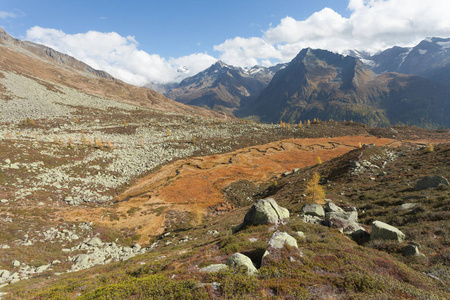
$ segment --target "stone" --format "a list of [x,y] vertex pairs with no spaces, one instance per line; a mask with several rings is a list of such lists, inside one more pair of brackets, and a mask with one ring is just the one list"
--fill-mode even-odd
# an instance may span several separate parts
[[103,242],[97,237],[93,238],[92,238],[85,243],[89,246],[96,247],[101,247],[103,244]]
[[36,268],[36,273],[42,273],[49,269],[51,265],[49,264],[47,265],[43,265]]
[[347,221],[351,223],[356,223],[358,219],[358,213],[355,211],[346,212],[344,211],[337,211],[333,212],[328,212],[325,214],[325,218],[328,222],[329,221],[332,219],[339,219]]
[[15,170],[20,169],[19,164],[17,163],[13,163],[15,164],[11,164],[9,167],[12,169],[17,169]]
[[228,268],[228,266],[224,264],[214,264],[207,266],[200,269],[201,272],[208,273],[212,273],[220,271]]
[[80,267],[84,267],[88,265],[89,264],[90,256],[86,254],[80,254],[76,256],[72,260],[74,264]]
[[410,244],[402,248],[402,252],[405,257],[418,256],[424,256],[421,252],[420,254],[419,246],[415,244]]
[[1,199],[0,202],[3,203],[7,203],[10,201],[6,199]]
[[285,177],[289,176],[291,173],[292,172],[287,171],[283,173],[282,176]]
[[137,243],[135,243],[132,247],[132,248],[135,252],[139,252],[141,250],[141,246]]
[[8,278],[10,275],[10,271],[6,270],[0,270],[0,278]]
[[298,248],[297,240],[296,239],[285,232],[276,231],[272,236],[268,244],[268,248],[280,249],[284,247],[285,243],[291,247]]
[[11,161],[12,160],[8,159],[3,160],[5,161],[5,163],[9,165],[10,163],[11,165]]
[[324,206],[325,213],[326,212],[340,212],[345,211],[342,208],[331,202],[327,202]]
[[414,187],[414,190],[418,190],[417,191],[426,189],[431,188],[436,188],[440,186],[448,186],[449,184],[448,180],[442,176],[437,175],[435,176],[426,176],[422,178],[418,181]]
[[15,267],[19,267],[21,265],[20,261],[16,260],[13,260],[12,262],[12,266]]
[[399,207],[403,210],[409,210],[414,208],[419,205],[416,203],[405,203],[403,204]]
[[290,215],[288,210],[279,206],[276,201],[272,198],[268,198],[266,199],[262,199],[255,203],[246,214],[244,218],[243,225],[252,225],[273,224],[277,224],[283,220],[288,219]]
[[301,231],[297,231],[297,234],[299,238],[305,239],[306,237],[305,233]]
[[206,234],[211,235],[217,235],[220,233],[216,230],[210,230],[206,232],[208,233]]
[[356,168],[357,168],[361,166],[361,164],[359,162],[355,161],[350,161],[349,165],[351,166],[349,167]]
[[249,274],[253,274],[257,272],[257,270],[254,265],[250,258],[240,253],[236,253],[232,255],[227,259],[226,265],[232,268],[238,268],[242,267],[246,268]]
[[301,209],[301,213],[304,215],[307,215],[319,217],[323,217],[325,216],[325,212],[322,206],[318,204],[314,203],[307,203],[309,204],[305,204]]
[[405,234],[395,227],[380,221],[374,221],[372,224],[372,231],[370,236],[370,240],[375,240],[379,239],[386,240],[395,240],[401,242],[405,239]]

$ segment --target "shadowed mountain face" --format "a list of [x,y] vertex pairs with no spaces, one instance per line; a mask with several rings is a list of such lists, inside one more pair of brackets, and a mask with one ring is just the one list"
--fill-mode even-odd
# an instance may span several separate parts
[[227,111],[232,111],[239,107],[243,103],[258,96],[261,92],[269,83],[276,71],[283,67],[283,65],[279,65],[269,68],[257,66],[247,70],[241,68],[228,65],[220,61],[210,67],[194,76],[185,79],[178,84],[169,86],[165,95],[170,98],[182,103],[208,107],[208,108]]
[[257,99],[242,107],[239,115],[244,116],[255,116],[265,122],[277,122],[281,121],[295,123],[316,118],[323,120],[333,119],[338,120],[350,120],[362,122],[372,125],[380,125],[384,126],[401,122],[425,126],[450,125],[445,115],[449,112],[449,96],[445,87],[435,82],[423,78],[393,73],[378,75],[365,66],[359,59],[348,56],[344,56],[323,50],[304,49],[291,61],[287,67],[276,74],[268,86]]
[[[223,114],[206,110],[198,107],[188,106],[169,99],[155,91],[127,84],[115,78],[103,71],[96,70],[84,63],[68,55],[56,51],[48,47],[29,42],[24,42],[13,38],[0,27],[0,71],[7,72],[11,72],[29,78],[47,86],[48,89],[58,90],[53,84],[66,86],[74,89],[80,92],[132,104],[159,110],[173,112],[222,118]],[[9,87],[0,87],[0,96],[7,97],[4,93]]]

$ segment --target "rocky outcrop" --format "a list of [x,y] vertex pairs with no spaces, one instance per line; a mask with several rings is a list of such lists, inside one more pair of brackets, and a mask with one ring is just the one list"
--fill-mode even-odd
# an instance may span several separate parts
[[242,268],[242,267],[247,269],[248,274],[253,274],[257,272],[257,270],[253,263],[251,259],[245,255],[240,253],[236,253],[231,256],[227,259],[226,265],[230,267],[235,269]]
[[437,188],[441,186],[448,186],[449,184],[448,180],[442,176],[438,175],[434,176],[426,176],[422,178],[418,181],[414,187],[414,190],[418,191],[427,189],[432,188]]
[[393,240],[401,242],[405,240],[405,234],[395,227],[380,221],[374,221],[372,225],[372,231],[370,236],[370,240],[379,240],[377,239],[386,240]]

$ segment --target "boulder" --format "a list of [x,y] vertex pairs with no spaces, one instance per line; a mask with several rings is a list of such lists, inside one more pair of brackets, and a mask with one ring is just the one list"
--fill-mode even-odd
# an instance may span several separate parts
[[290,215],[288,210],[279,206],[276,201],[272,198],[268,198],[266,199],[262,199],[255,203],[246,214],[242,225],[250,225],[273,224],[277,224],[283,220],[288,219]]
[[420,252],[420,246],[416,244],[409,244],[409,245],[402,248],[402,252],[405,257],[418,256],[425,256],[421,253]]
[[20,261],[16,260],[13,260],[12,262],[12,266],[15,267],[19,267],[21,265]]
[[8,278],[10,275],[10,271],[6,270],[0,270],[0,278]]
[[103,244],[103,242],[97,237],[93,238],[92,238],[86,242],[87,245],[93,247],[101,247]]
[[305,233],[301,231],[297,231],[297,234],[299,238],[303,239],[307,238],[306,237]]
[[358,219],[358,213],[355,211],[346,212],[344,211],[335,211],[333,212],[327,212],[325,215],[325,220],[328,221],[332,220],[332,219],[336,220],[340,220],[345,221],[348,223],[356,223]]
[[285,243],[291,247],[298,248],[297,240],[296,239],[285,232],[276,231],[271,238],[268,244],[268,248],[280,249],[284,247]]
[[345,211],[342,208],[331,202],[327,202],[324,206],[325,213],[326,212],[340,212]]
[[36,268],[35,272],[38,273],[42,273],[48,270],[51,266],[50,264],[46,264],[48,265],[43,265]]
[[306,204],[302,207],[301,212],[303,215],[307,215],[319,217],[323,217],[325,216],[325,212],[322,206],[318,204],[314,203],[309,203],[307,204]]
[[212,273],[220,271],[228,268],[228,266],[224,264],[214,264],[210,265],[200,269],[201,272],[208,273]]
[[418,191],[430,188],[436,188],[440,186],[448,186],[449,184],[448,180],[442,176],[437,175],[435,176],[426,176],[422,178],[418,181],[414,187],[414,189]]
[[405,239],[405,234],[395,227],[380,221],[374,221],[372,224],[372,231],[370,236],[370,240],[375,240],[379,239],[386,240],[395,240],[401,242]]
[[73,260],[72,260],[74,264],[80,267],[84,267],[88,265],[89,264],[90,256],[86,254],[80,254],[76,256],[75,256]]
[[247,270],[249,274],[253,274],[258,271],[257,270],[254,265],[250,258],[240,253],[235,253],[227,259],[226,265],[232,268],[234,268],[245,267]]

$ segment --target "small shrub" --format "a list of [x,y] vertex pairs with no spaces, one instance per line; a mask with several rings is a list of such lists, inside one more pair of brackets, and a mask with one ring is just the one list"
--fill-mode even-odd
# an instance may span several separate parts
[[425,152],[428,153],[434,152],[434,145],[432,143],[428,144],[425,148]]

